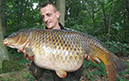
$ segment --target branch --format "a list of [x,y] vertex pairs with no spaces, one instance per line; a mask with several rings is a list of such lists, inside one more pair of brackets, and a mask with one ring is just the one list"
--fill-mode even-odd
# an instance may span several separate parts
[[111,18],[113,8],[114,4],[114,0],[112,0],[112,4],[110,10],[109,16],[108,19],[109,17],[108,22],[108,40],[107,40],[109,43],[110,39],[110,30]]

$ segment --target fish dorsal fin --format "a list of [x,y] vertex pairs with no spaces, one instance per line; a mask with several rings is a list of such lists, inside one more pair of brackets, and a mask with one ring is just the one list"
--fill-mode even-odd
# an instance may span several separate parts
[[67,74],[67,72],[62,70],[56,70],[56,74],[61,78],[65,78]]

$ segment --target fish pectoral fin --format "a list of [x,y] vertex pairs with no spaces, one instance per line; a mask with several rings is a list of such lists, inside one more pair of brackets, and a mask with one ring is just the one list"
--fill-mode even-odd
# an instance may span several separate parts
[[[101,59],[97,58],[98,52],[97,51],[97,47],[93,44],[92,43],[89,47],[88,49],[87,47],[87,52],[86,50],[87,54],[91,57],[90,58],[94,64],[95,63],[100,64],[100,60]],[[90,49],[89,50],[89,48],[90,48]]]
[[67,72],[62,70],[56,70],[56,74],[61,78],[65,78],[67,74]]
[[25,52],[30,56],[34,56],[34,54],[32,50],[32,49],[27,47],[26,49],[25,47]]
[[92,62],[95,63],[100,64],[100,60],[97,58],[91,58]]

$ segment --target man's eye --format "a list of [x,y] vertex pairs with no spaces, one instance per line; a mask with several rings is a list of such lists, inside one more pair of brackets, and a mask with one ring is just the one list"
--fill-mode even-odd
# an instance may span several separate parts
[[44,16],[40,16],[43,18],[44,18]]
[[47,16],[51,16],[51,14],[47,14]]

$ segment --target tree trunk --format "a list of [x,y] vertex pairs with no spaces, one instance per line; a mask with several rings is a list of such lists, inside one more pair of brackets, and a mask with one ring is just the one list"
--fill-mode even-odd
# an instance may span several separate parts
[[1,0],[1,10],[2,8],[1,13],[2,17],[1,15],[2,19],[2,20],[1,23],[2,21],[3,34],[7,33],[6,32],[6,17],[5,13],[6,9],[6,0]]
[[[13,61],[13,59],[9,55],[7,48],[2,43],[3,42],[4,36],[3,36],[3,29],[2,28],[4,28],[2,27],[2,20],[1,17],[3,16],[2,13],[0,13],[0,36],[1,38],[0,38],[0,73],[6,73],[7,72],[15,71],[16,70],[22,69],[23,67],[19,66],[19,64],[18,64]],[[4,1],[2,0],[0,1],[0,5],[1,5],[2,2],[1,1]],[[0,6],[0,9],[1,9],[1,6]]]
[[[3,36],[2,23],[1,16],[2,14],[0,12],[0,38],[1,36],[0,41],[0,69],[2,69],[2,64],[4,60],[9,60],[8,56],[8,52],[6,48],[2,43],[4,37]],[[3,0],[0,1],[0,3],[0,4],[3,3],[1,1],[3,1]],[[0,9],[1,9],[1,8],[0,7]]]
[[65,15],[65,0],[56,0],[56,5],[59,11],[60,11],[60,16],[59,21],[64,27]]
[[110,40],[111,30],[111,17],[114,4],[114,0],[112,0],[112,4],[110,10],[108,20],[108,33],[107,42],[111,41]]
[[104,24],[105,28],[104,26],[105,29],[105,32],[108,32],[107,25],[107,21],[105,9],[105,3],[104,2],[102,6],[103,16]]

